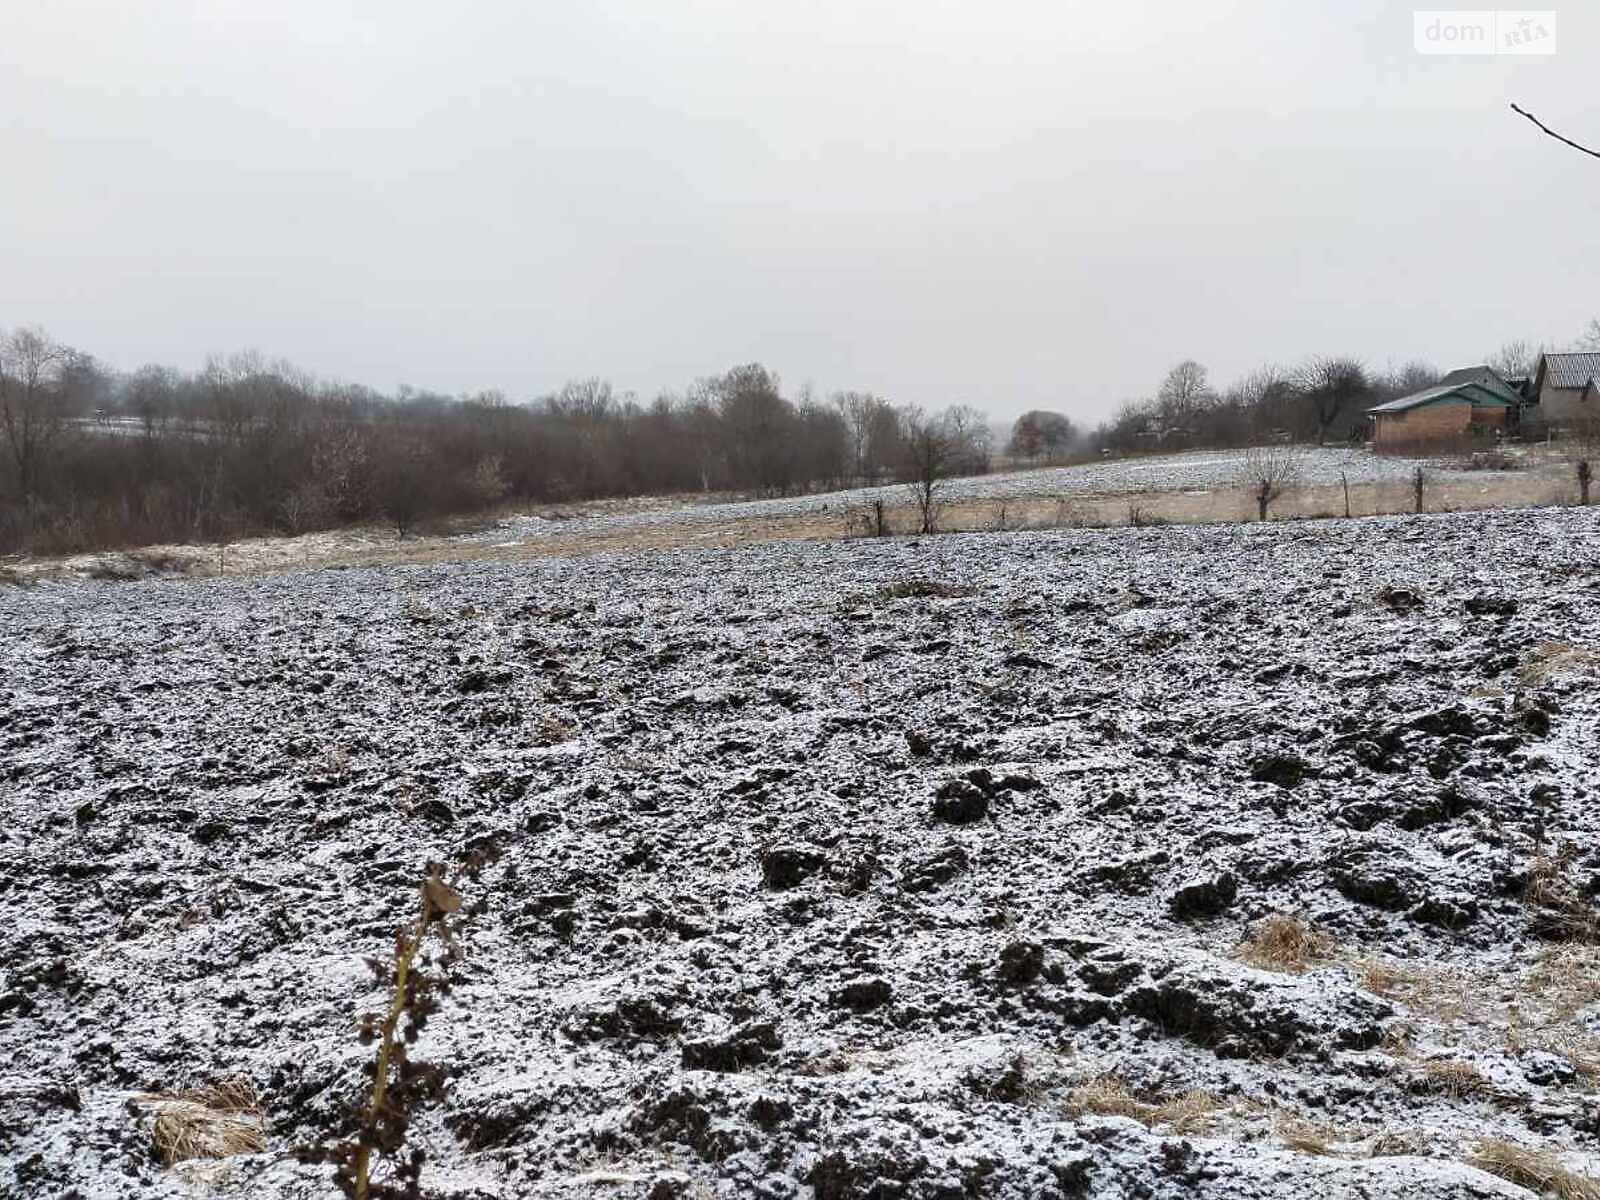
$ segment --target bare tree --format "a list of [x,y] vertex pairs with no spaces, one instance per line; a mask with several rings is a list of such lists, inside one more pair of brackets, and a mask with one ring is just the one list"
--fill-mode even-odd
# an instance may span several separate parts
[[844,422],[847,455],[850,473],[853,479],[860,480],[865,477],[873,414],[873,406],[877,401],[871,394],[857,391],[840,391],[831,396],[831,402]]
[[167,367],[151,364],[140,368],[127,380],[124,390],[125,411],[139,420],[145,436],[152,439],[164,433],[174,414],[179,385],[177,372]]
[[1157,414],[1164,428],[1173,431],[1192,432],[1201,412],[1215,402],[1215,394],[1209,384],[1207,369],[1197,361],[1186,360],[1171,368],[1158,390],[1156,401]]
[[951,474],[971,475],[988,473],[991,465],[993,435],[986,413],[970,405],[954,405],[944,411],[938,419],[951,446]]
[[1270,505],[1299,483],[1301,465],[1299,448],[1292,443],[1251,446],[1245,450],[1240,482],[1256,502],[1259,520],[1265,522],[1268,518]]
[[1302,367],[1299,380],[1300,392],[1309,403],[1310,413],[1314,420],[1318,444],[1324,442],[1342,414],[1347,415],[1367,397],[1370,387],[1365,368],[1359,360],[1337,357],[1316,357]]
[[902,410],[903,440],[907,485],[919,513],[921,534],[935,534],[942,503],[940,497],[945,479],[949,476],[956,456],[956,446],[946,419],[927,416],[920,408],[912,406]]
[[778,377],[759,364],[750,364],[730,369],[717,383],[718,403],[726,449],[727,465],[735,488],[779,495],[796,483],[794,466],[797,426],[795,407],[782,397]]
[[[577,381],[553,395],[522,404],[492,390],[458,398],[402,386],[392,397],[355,385],[320,383],[290,364],[252,352],[214,357],[195,374],[151,366],[119,379],[35,330],[18,330],[0,343],[0,552],[62,553],[140,541],[211,540],[231,521],[241,536],[273,530],[304,531],[386,515],[406,537],[425,519],[480,510],[505,500],[542,501],[735,489],[780,493],[838,485],[853,474],[870,479],[910,479],[899,414],[880,398],[863,393],[844,405],[783,396],[777,378],[755,363],[694,384],[681,396],[664,395],[648,406],[599,379]],[[986,468],[988,427],[981,414],[965,409],[952,419],[964,457],[940,466],[940,476]]]
[[872,409],[865,461],[865,474],[875,481],[894,472],[902,455],[900,413],[881,397]]
[[1419,360],[1412,360],[1392,369],[1383,376],[1371,381],[1374,394],[1391,395],[1395,397],[1409,395],[1437,385],[1443,375],[1433,364]]
[[37,327],[24,327],[0,338],[0,433],[4,438],[17,475],[19,490],[25,504],[35,499],[40,489],[47,461],[69,426],[59,385],[62,375],[72,360],[72,352]]
[[1487,359],[1487,365],[1503,379],[1510,380],[1531,378],[1535,372],[1543,347],[1522,339],[1514,339],[1505,343]]
[[888,400],[872,393],[848,392],[842,394],[849,397],[848,410],[844,415],[851,471],[859,479],[876,479],[886,466],[898,436],[898,419],[894,409]]
[[429,494],[439,481],[428,471],[424,446],[399,434],[391,435],[381,450],[378,467],[375,473],[375,491],[378,504],[402,541],[432,509],[432,498]]
[[1018,418],[1014,424],[1006,451],[1012,458],[1043,459],[1052,462],[1078,440],[1078,431],[1069,418],[1059,413],[1041,410],[1031,410]]
[[1218,431],[1218,440],[1225,444],[1236,445],[1248,442],[1255,430],[1291,429],[1295,424],[1300,398],[1298,385],[1293,372],[1279,365],[1268,363],[1248,373],[1228,389],[1221,404],[1215,410],[1224,423]]
[[321,528],[327,519],[330,506],[327,491],[315,480],[307,480],[287,491],[279,503],[279,517],[286,531],[294,535]]
[[1007,454],[1014,459],[1038,459],[1044,450],[1044,432],[1038,419],[1041,414],[1034,412],[1028,412],[1019,417],[1014,424],[1007,446]]

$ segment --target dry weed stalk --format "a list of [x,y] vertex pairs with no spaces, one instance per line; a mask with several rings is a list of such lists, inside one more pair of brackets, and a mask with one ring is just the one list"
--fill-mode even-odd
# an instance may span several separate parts
[[266,1149],[265,1115],[252,1084],[246,1079],[230,1079],[183,1091],[139,1095],[136,1100],[154,1111],[153,1140],[164,1164],[168,1166],[195,1159],[217,1159]]
[[[393,965],[368,962],[392,986],[391,1001],[384,1015],[367,1014],[361,1025],[362,1040],[378,1040],[371,1095],[354,1140],[334,1150],[335,1182],[350,1200],[394,1200],[415,1195],[424,1152],[414,1148],[404,1163],[396,1164],[387,1183],[373,1180],[373,1154],[394,1159],[403,1147],[412,1106],[442,1093],[443,1077],[437,1067],[410,1059],[407,1048],[439,1005],[439,997],[448,990],[447,966],[459,955],[446,918],[460,910],[463,898],[442,878],[440,865],[431,863],[420,888],[420,912],[412,924],[396,933]],[[432,937],[443,946],[437,975],[429,975],[423,949]]]
[[1248,965],[1267,970],[1295,974],[1304,973],[1311,965],[1329,960],[1335,947],[1333,939],[1313,928],[1299,918],[1285,914],[1273,914],[1259,922],[1237,949],[1237,957]]
[[1549,1151],[1522,1145],[1505,1139],[1491,1138],[1480,1143],[1468,1161],[1470,1165],[1542,1195],[1555,1197],[1559,1200],[1600,1200],[1600,1181],[1568,1169]]

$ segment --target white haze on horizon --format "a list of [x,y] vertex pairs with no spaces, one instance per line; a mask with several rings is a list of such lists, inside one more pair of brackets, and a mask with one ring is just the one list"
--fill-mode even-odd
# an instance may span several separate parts
[[1566,341],[1600,310],[1600,162],[1554,143],[1507,109],[1514,100],[1581,141],[1600,144],[1600,98],[1593,85],[1600,9],[1563,8],[1553,57],[1421,57],[1411,47],[1411,7],[1375,0],[1316,4],[1237,0],[1136,0],[1126,3],[734,3],[729,0],[611,0],[582,4],[196,0],[192,3],[12,0],[1,50],[0,326],[34,323],[126,370],[152,360],[192,369],[209,353],[255,346],[330,378],[458,392],[496,386],[521,399],[594,374],[647,397],[741,362],[763,361],[788,390],[860,388],[933,408],[971,402],[1003,422],[1028,407],[1053,407],[1092,424],[1130,395],[1151,393],[1171,362],[1197,357],[1221,383],[1267,360],[1292,362],[1314,352],[1357,354],[1377,368],[1421,357],[1444,367],[1478,361],[1510,337]]

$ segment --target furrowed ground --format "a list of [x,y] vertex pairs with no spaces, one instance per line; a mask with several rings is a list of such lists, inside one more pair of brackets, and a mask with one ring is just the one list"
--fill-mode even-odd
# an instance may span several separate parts
[[[317,571],[239,579],[60,583],[0,589],[0,881],[10,909],[0,937],[0,1194],[23,1196],[333,1196],[330,1168],[296,1156],[351,1131],[373,1054],[355,1028],[386,996],[363,959],[388,953],[428,860],[466,865],[457,984],[413,1051],[447,1073],[444,1096],[412,1114],[427,1197],[499,1197],[1468,1197],[1597,1194],[1599,1039],[1600,524],[1589,510],[1549,509],[1224,527],[1041,531]],[[246,1078],[266,1111],[266,1148],[167,1169],[153,1157],[150,1106],[138,1097]]]

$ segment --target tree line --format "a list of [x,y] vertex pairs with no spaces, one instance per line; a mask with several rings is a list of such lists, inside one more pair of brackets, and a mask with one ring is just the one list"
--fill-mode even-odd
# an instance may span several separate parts
[[[294,533],[384,519],[404,534],[430,519],[481,512],[506,502],[558,502],[693,492],[777,495],[903,481],[931,526],[937,480],[989,471],[994,450],[986,414],[965,404],[931,414],[866,391],[785,395],[776,375],[759,364],[741,365],[646,402],[599,379],[574,380],[552,394],[516,404],[496,390],[455,397],[403,387],[393,393],[317,379],[290,363],[249,352],[211,358],[195,373],[154,365],[120,374],[34,327],[0,332],[0,553],[57,553],[158,542],[223,541],[249,534]],[[1267,365],[1224,387],[1214,386],[1204,365],[1188,359],[1169,369],[1154,394],[1126,404],[1087,434],[1060,412],[1033,410],[1016,419],[1004,451],[1013,462],[1043,465],[1113,453],[1356,439],[1364,432],[1367,408],[1436,383],[1441,373],[1424,362],[1376,372],[1354,357],[1315,357],[1293,367]],[[1531,375],[1542,346],[1512,341],[1486,360],[1507,379]],[[1578,344],[1600,348],[1600,322],[1593,322]]]
[[1188,359],[1171,368],[1153,396],[1124,403],[1112,419],[1097,427],[1091,438],[1094,449],[1121,452],[1158,448],[1167,449],[1237,447],[1274,439],[1308,442],[1359,440],[1364,434],[1367,408],[1433,386],[1442,374],[1429,364],[1416,362],[1392,371],[1374,372],[1354,357],[1316,357],[1294,367],[1267,365],[1222,388],[1214,386],[1204,365]]
[[646,403],[600,379],[579,380],[526,403],[513,403],[497,390],[456,398],[404,387],[393,393],[318,380],[290,363],[251,352],[211,358],[195,373],[154,365],[119,374],[35,327],[0,333],[0,553],[59,553],[156,542],[223,541],[248,534],[294,533],[383,519],[403,533],[432,518],[481,512],[507,501],[557,502],[692,491],[772,495],[914,479],[929,429],[938,441],[941,470],[968,475],[990,469],[990,433],[983,413],[964,405],[931,415],[865,391],[785,396],[776,375],[759,364],[742,365]]
[[[1125,402],[1111,419],[1097,426],[1081,445],[1089,451],[1125,453],[1145,449],[1230,448],[1275,441],[1316,442],[1361,440],[1367,433],[1367,409],[1438,384],[1444,373],[1430,363],[1415,360],[1396,368],[1375,370],[1354,356],[1314,356],[1295,365],[1268,364],[1223,387],[1215,386],[1203,364],[1187,359],[1170,368],[1153,395]],[[1479,360],[1508,381],[1532,379],[1543,353],[1556,346],[1517,338]],[[1600,319],[1593,319],[1568,345],[1577,350],[1600,351]]]

